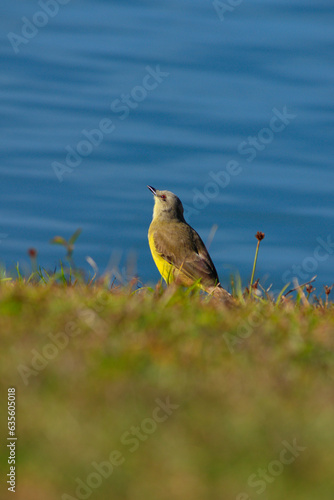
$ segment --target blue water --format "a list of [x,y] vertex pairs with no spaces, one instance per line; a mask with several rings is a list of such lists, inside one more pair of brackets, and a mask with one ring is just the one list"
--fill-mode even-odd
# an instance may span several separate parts
[[[209,248],[223,283],[229,282],[229,272],[239,270],[243,280],[249,279],[256,243],[254,235],[258,230],[266,233],[260,249],[257,276],[277,290],[295,275],[301,282],[318,274],[317,287],[334,282],[334,210],[333,206],[334,12],[332,1],[244,0],[224,13],[209,0],[129,1],[71,0],[63,5],[52,1],[47,15],[36,1],[2,0],[0,56],[1,106],[2,114],[0,148],[1,203],[0,208],[0,260],[10,269],[18,260],[23,268],[28,266],[27,248],[36,247],[41,265],[52,269],[64,255],[63,248],[50,245],[49,240],[57,234],[68,237],[80,226],[83,230],[74,252],[76,264],[89,267],[84,258],[91,255],[102,273],[109,265],[119,264],[122,270],[135,254],[137,273],[144,282],[155,282],[159,277],[148,249],[147,232],[154,202],[146,184],[175,192],[184,202],[189,221],[206,241],[213,224],[219,227]],[[104,132],[92,134],[95,145],[88,144],[82,130],[91,131],[101,126]],[[66,154],[78,148],[80,155],[66,163]]]

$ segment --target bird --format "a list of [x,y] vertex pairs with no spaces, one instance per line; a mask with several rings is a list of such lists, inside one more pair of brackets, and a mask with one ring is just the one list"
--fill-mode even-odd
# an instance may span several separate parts
[[167,284],[174,283],[187,287],[197,284],[206,292],[226,302],[232,302],[232,297],[220,284],[219,277],[213,262],[200,236],[184,219],[184,210],[181,200],[173,193],[167,190],[159,190],[147,185],[148,189],[154,194],[154,202],[153,217],[148,232],[148,240],[153,259],[160,273]]

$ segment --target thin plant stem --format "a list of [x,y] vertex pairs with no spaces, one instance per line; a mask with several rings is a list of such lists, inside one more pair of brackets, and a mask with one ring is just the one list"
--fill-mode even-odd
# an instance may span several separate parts
[[[257,245],[255,255],[252,272],[249,287],[249,294],[251,297],[253,288],[253,283],[256,267],[258,255],[259,248],[260,242],[261,241],[264,239],[265,235],[263,232],[258,231],[255,236],[255,237],[257,240]],[[254,286],[255,289],[258,286]]]
[[259,249],[260,241],[258,240],[255,254],[253,266],[250,282],[249,288],[251,294],[252,288],[252,286],[254,278],[256,267],[257,262],[258,254]]

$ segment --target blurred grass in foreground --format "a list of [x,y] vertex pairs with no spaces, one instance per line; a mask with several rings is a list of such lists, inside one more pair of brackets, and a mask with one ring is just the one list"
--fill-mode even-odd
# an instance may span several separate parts
[[[249,300],[229,309],[201,295],[171,288],[166,291],[143,288],[135,292],[125,287],[108,290],[101,284],[60,285],[51,281],[43,285],[20,281],[2,282],[0,289],[0,380],[2,391],[0,423],[2,431],[1,478],[8,473],[6,441],[7,431],[6,399],[8,386],[16,387],[17,409],[17,500],[81,499],[154,500],[181,499],[246,500],[250,499],[333,500],[334,440],[334,305],[318,307],[290,302],[277,306],[267,300]],[[10,498],[4,478],[1,485],[1,498]]]

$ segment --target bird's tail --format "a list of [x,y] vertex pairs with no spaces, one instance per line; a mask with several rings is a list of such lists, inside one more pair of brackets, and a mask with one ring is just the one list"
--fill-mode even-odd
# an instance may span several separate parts
[[217,286],[213,286],[206,288],[206,292],[216,298],[224,302],[228,305],[232,305],[235,302],[231,294],[224,289],[219,283]]

